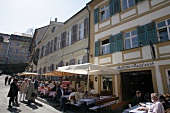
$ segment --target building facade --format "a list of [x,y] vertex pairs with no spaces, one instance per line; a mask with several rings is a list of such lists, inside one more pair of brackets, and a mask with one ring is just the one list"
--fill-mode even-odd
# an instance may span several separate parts
[[32,40],[32,38],[30,37],[21,36],[12,34],[11,36],[10,34],[9,43],[9,50],[7,54],[7,64],[15,64],[28,63],[28,59],[29,51],[30,44]]
[[91,76],[91,78],[94,82],[94,86],[95,90],[99,93],[108,86],[112,93],[119,96],[121,100],[125,100],[130,98],[134,95],[136,90],[141,90],[143,95],[147,93],[156,92],[162,94],[170,93],[170,40],[170,0],[93,0],[87,4],[91,8],[90,17],[90,54],[95,57],[90,57],[90,62],[95,64],[104,65],[114,68],[120,71],[120,74],[116,75],[99,75]]
[[5,34],[0,33],[0,64],[5,64],[6,62],[6,61],[8,50],[9,45],[8,47],[9,44],[9,40],[7,40],[11,37],[9,36],[11,35]]
[[36,71],[41,74],[55,70],[59,67],[70,65],[86,63],[88,62],[89,40],[89,14],[88,7],[84,7],[83,9],[78,12],[69,19],[63,23],[59,22],[57,22],[57,18],[55,21],[50,22],[50,23],[48,27],[43,36],[39,41],[39,36],[37,35],[40,30],[42,30],[41,28],[36,30],[37,32],[35,33],[38,33],[33,35],[37,43],[34,48],[35,54],[35,59],[37,59],[37,65],[33,65],[33,69],[34,73]]

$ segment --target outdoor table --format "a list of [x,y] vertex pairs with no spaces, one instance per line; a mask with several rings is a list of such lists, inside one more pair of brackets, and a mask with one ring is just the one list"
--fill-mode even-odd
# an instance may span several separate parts
[[100,99],[111,98],[113,97],[111,96],[100,96]]
[[91,98],[93,99],[81,99],[77,102],[81,104],[81,103],[85,103],[84,102],[88,105],[92,104],[96,102],[96,98]]
[[[147,111],[142,110],[138,110],[138,108],[142,107],[140,106],[136,106],[138,105],[134,106],[130,108],[123,111],[123,113],[147,113]],[[153,103],[146,103],[146,107],[149,108],[152,104]]]

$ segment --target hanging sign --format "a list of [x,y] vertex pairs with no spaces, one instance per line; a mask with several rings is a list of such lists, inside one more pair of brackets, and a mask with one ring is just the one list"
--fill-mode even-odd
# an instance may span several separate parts
[[145,63],[133,64],[126,65],[118,66],[117,69],[119,70],[126,69],[135,68],[144,67],[153,66],[154,64],[154,62],[143,62]]

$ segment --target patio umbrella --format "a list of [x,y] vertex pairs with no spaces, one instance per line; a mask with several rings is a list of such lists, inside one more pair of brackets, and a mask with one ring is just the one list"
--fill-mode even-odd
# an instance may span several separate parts
[[42,74],[42,75],[53,76],[72,76],[76,74],[72,73],[66,72],[55,70],[57,71],[53,71]]
[[40,75],[38,73],[28,72],[24,72],[16,74],[19,76],[25,76],[23,75],[27,76],[38,75]]

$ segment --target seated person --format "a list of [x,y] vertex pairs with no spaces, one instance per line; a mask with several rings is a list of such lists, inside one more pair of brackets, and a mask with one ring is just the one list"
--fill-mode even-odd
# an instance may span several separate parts
[[164,95],[161,95],[160,97],[160,101],[163,105],[165,110],[169,108],[170,108],[170,104],[167,99],[166,99]]
[[134,106],[140,103],[141,101],[142,103],[141,98],[141,92],[140,91],[136,91],[136,95],[132,98],[132,105]]
[[88,93],[92,94],[96,94],[96,90],[95,92],[94,87],[91,87],[90,90],[90,92]]
[[50,91],[56,91],[56,85],[54,81],[53,82],[53,86]]
[[42,80],[41,83],[39,85],[40,87],[45,86],[44,82]]
[[150,107],[150,109],[146,107],[141,107],[137,109],[139,110],[143,110],[153,113],[165,113],[164,108],[162,104],[159,100],[159,95],[156,93],[152,93],[151,96],[151,100],[153,103]]
[[80,99],[83,99],[83,93],[82,93],[80,88],[79,87],[75,93],[75,98],[77,103]]

